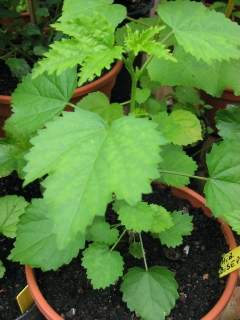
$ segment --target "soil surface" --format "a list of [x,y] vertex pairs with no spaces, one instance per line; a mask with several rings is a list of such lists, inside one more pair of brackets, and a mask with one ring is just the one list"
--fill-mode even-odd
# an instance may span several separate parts
[[[154,190],[153,194],[145,196],[143,200],[153,203],[161,204],[170,210],[183,210],[190,213],[193,217],[194,229],[192,235],[185,238],[183,245],[174,250],[170,250],[165,247],[161,247],[159,241],[150,237],[146,234],[143,239],[149,266],[160,265],[167,266],[171,271],[176,272],[176,278],[179,284],[179,293],[180,297],[175,308],[172,312],[166,319],[171,320],[198,320],[209,311],[219,298],[224,288],[225,280],[219,280],[218,275],[218,269],[222,253],[226,252],[227,248],[218,224],[212,219],[205,217],[199,209],[192,209],[188,202],[177,199],[167,190]],[[85,271],[80,266],[81,253],[78,258],[74,259],[70,265],[63,267],[56,272],[50,272],[42,273],[38,271],[37,276],[40,287],[49,302],[65,319],[84,320],[135,320],[139,319],[134,313],[130,313],[125,304],[121,302],[121,294],[119,290],[119,283],[104,290],[92,290],[90,282],[87,280]],[[143,267],[143,263],[129,255],[127,250],[128,244],[127,235],[118,246],[119,249],[124,258],[126,268],[138,265]],[[108,218],[112,223],[116,223],[116,217],[110,206],[108,212]]]
[[0,59],[0,95],[11,95],[11,94],[17,86],[18,82],[18,79],[13,77],[9,68],[4,62],[4,61]]
[[[13,240],[6,239],[5,237],[0,236],[0,258],[3,262],[7,270],[5,275],[3,279],[0,279],[0,320],[13,320],[20,316],[20,311],[18,306],[16,302],[16,297],[19,292],[26,286],[25,274],[24,273],[24,268],[16,263],[11,262],[7,260],[7,256],[8,256],[13,245]],[[22,181],[18,179],[16,174],[12,174],[12,175],[6,178],[0,178],[0,196],[17,194],[25,197],[25,199],[29,201],[32,198],[41,196],[38,183],[32,184],[27,187],[23,189],[22,186]]]
[[115,0],[114,3],[117,4],[121,4],[125,6],[126,6],[129,15],[137,13],[135,12],[139,12],[143,11],[145,16],[145,10],[143,9],[150,7],[150,3],[151,5],[153,1],[151,0]]

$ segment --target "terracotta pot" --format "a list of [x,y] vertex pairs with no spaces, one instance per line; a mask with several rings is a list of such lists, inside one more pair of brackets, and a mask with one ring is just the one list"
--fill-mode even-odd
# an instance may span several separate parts
[[[37,306],[43,315],[49,320],[64,320],[48,303],[42,294],[38,286],[37,281],[35,277],[34,270],[30,267],[26,265],[25,270],[28,285],[33,298]],[[236,271],[229,275],[227,281],[225,289],[217,303],[215,305],[201,320],[216,320],[226,306],[232,295],[236,285],[238,277],[238,272]],[[211,213],[209,209],[205,206],[205,199],[200,195],[194,191],[186,187],[181,189],[176,188],[172,188],[172,193],[176,196],[180,198],[185,199],[189,201],[193,207],[201,208],[203,210],[204,214],[210,217]],[[232,232],[228,225],[225,224],[221,221],[219,221],[223,234],[228,245],[230,250],[236,247],[236,242]],[[164,186],[159,185],[160,188]]]
[[201,98],[205,103],[213,107],[211,110],[207,111],[207,118],[209,122],[209,124],[212,128],[216,129],[215,122],[215,117],[218,110],[223,109],[229,104],[231,104],[240,103],[240,96],[235,96],[231,90],[225,90],[222,95],[221,97],[214,97],[210,95],[203,91],[200,92]]
[[[74,104],[75,103],[81,99],[82,97],[91,92],[98,91],[100,91],[104,93],[110,98],[111,94],[111,92],[115,84],[117,76],[121,69],[123,64],[122,61],[118,61],[113,67],[112,69],[96,80],[90,83],[76,89],[73,96],[71,100]],[[4,133],[3,128],[5,120],[11,115],[11,96],[1,95],[0,96],[0,137],[4,137]]]

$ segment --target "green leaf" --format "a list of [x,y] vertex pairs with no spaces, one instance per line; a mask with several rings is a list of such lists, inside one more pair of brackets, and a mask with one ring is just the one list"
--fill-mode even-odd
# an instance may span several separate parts
[[16,240],[14,249],[12,250],[9,258],[14,261],[24,264],[30,265],[37,268],[40,267],[43,271],[56,270],[64,264],[68,264],[72,259],[78,255],[79,249],[83,249],[85,245],[85,238],[80,234],[76,235],[72,241],[62,251],[57,247],[56,236],[53,231],[53,223],[47,216],[48,207],[42,198],[37,200],[33,200],[32,204],[29,206],[26,212],[22,217],[18,227]]
[[125,36],[124,41],[125,50],[128,52],[133,52],[134,56],[137,56],[140,52],[144,52],[150,55],[152,55],[158,58],[162,58],[167,59],[174,60],[171,55],[169,49],[167,49],[165,45],[160,42],[156,40],[159,33],[165,28],[162,26],[151,26],[146,29],[140,30],[137,29],[135,30],[129,27]]
[[237,24],[226,18],[223,14],[210,10],[202,4],[192,1],[170,1],[159,5],[157,12],[161,18],[171,29],[178,43],[183,47],[186,52],[190,53],[197,58],[209,63],[216,60],[228,60],[231,58],[239,58],[240,52],[240,28]]
[[218,111],[216,117],[216,125],[218,129],[218,132],[221,137],[225,139],[235,139],[239,141],[240,137],[240,110],[239,106],[230,105],[232,106],[228,106],[226,109],[220,110]]
[[149,88],[145,88],[141,89],[142,88],[137,88],[136,93],[136,101],[140,104],[144,103],[149,97],[151,93],[150,89]]
[[101,244],[93,243],[85,250],[83,254],[82,263],[83,267],[87,269],[87,276],[91,281],[92,285],[94,289],[103,289],[117,282],[118,278],[122,276],[123,272],[124,263],[122,258],[119,252],[115,251],[111,251],[106,245]]
[[14,238],[16,234],[17,227],[20,217],[25,211],[26,208],[28,204],[24,199],[23,197],[20,197],[12,195],[10,196],[5,196],[0,198],[0,234],[2,234],[6,236],[7,237]]
[[240,234],[240,211],[239,209],[228,213],[227,216],[226,218],[225,216],[226,221],[239,236]]
[[177,62],[168,61],[163,59],[157,59],[155,58],[149,63],[148,70],[151,80],[157,82],[162,85],[194,87],[200,89],[201,89],[214,96],[221,96],[222,92],[227,88],[230,88],[234,91],[235,95],[240,95],[240,79],[236,71],[240,68],[240,60],[233,60],[221,62],[212,62],[211,65],[198,60],[191,55],[185,52],[179,47],[176,46],[174,56]]
[[119,235],[119,233],[117,229],[111,228],[110,224],[105,221],[103,217],[95,217],[95,218],[92,225],[87,229],[86,236],[86,240],[96,242],[102,243],[107,245],[111,245],[115,243],[118,239]]
[[237,210],[239,210],[240,204],[240,159],[239,155],[240,145],[239,141],[233,140],[235,141],[228,140],[214,145],[211,151],[207,156],[207,163],[209,174],[209,178],[205,186],[204,191],[206,196],[207,204],[210,208],[215,216],[221,216],[227,220],[228,219],[228,215]]
[[129,248],[129,252],[134,258],[138,259],[142,259],[143,257],[142,248],[140,243],[138,242],[134,242],[130,244]]
[[125,199],[129,204],[134,205],[141,200],[141,194],[151,192],[150,181],[158,177],[157,166],[161,159],[159,155],[161,136],[156,129],[156,125],[151,120],[135,118],[131,116],[121,118],[116,120],[109,126],[96,114],[77,108],[75,112],[64,112],[63,116],[47,124],[45,129],[41,130],[38,135],[31,140],[33,146],[26,158],[29,164],[25,167],[26,177],[25,184],[29,183],[34,180],[47,174],[49,175],[43,183],[45,189],[44,197],[49,205],[48,214],[54,219],[55,231],[58,235],[59,247],[64,246],[74,235],[80,231],[84,233],[87,226],[91,224],[95,215],[104,216],[107,204],[112,200],[112,194],[115,193],[117,199]]
[[[62,21],[70,21],[80,16],[87,17],[96,13],[101,13],[105,18],[114,28],[125,19],[127,13],[125,7],[121,5],[117,4],[112,4],[113,0],[87,0],[89,1],[81,0],[76,1],[74,0],[64,0],[63,13],[60,19]],[[99,25],[100,27],[100,22]]]
[[[162,155],[163,160],[159,165],[160,178],[158,179],[162,182],[169,185],[177,187],[181,187],[189,184],[190,182],[189,176],[193,175],[197,168],[196,162],[190,157],[186,154],[180,146],[173,145],[169,145],[163,146]],[[170,173],[163,173],[167,171]]]
[[146,271],[138,267],[130,269],[125,276],[120,290],[123,292],[123,301],[127,303],[128,308],[132,311],[134,311],[145,320],[164,320],[174,306],[175,302],[178,297],[178,293],[177,290],[178,286],[173,274],[167,268],[163,267],[155,266]]
[[6,133],[16,140],[22,142],[23,139],[29,139],[33,133],[44,126],[46,122],[52,119],[63,110],[71,97],[76,86],[76,70],[70,69],[60,75],[42,75],[35,79],[32,79],[30,75],[26,77],[22,83],[18,85],[12,96],[12,102],[13,108],[12,110],[14,113],[6,123],[5,127]]
[[6,269],[1,260],[0,261],[0,279],[4,277],[6,270]]
[[159,112],[163,112],[167,110],[167,105],[166,100],[160,101],[157,100],[153,98],[149,98],[151,99],[148,99],[145,106],[147,111],[150,115],[155,115],[159,113]]
[[0,143],[0,177],[4,177],[9,175],[12,171],[16,170],[18,166],[17,163],[15,156],[18,154],[18,150],[15,146],[10,144]]
[[179,86],[175,88],[175,90],[174,95],[177,100],[178,103],[185,105],[185,104],[189,104],[195,106],[202,104],[202,99],[201,101],[199,91],[194,88],[190,87]]
[[25,59],[19,58],[8,58],[6,61],[6,63],[10,69],[10,70],[13,75],[19,79],[20,79],[28,74],[31,70],[30,66],[29,65],[26,61]]
[[171,247],[175,248],[177,246],[182,244],[183,240],[183,236],[186,236],[191,234],[193,227],[192,221],[192,217],[188,214],[180,212],[174,212],[171,214],[173,221],[173,226],[171,227],[167,230],[160,233],[159,236],[160,240],[162,244],[168,246],[166,247]]
[[201,130],[201,124],[197,117],[189,111],[183,110],[177,110],[168,115],[166,112],[161,112],[157,115],[152,118],[159,125],[159,129],[165,138],[171,143],[179,145],[187,145],[195,142],[202,139]]
[[86,110],[94,112],[100,115],[106,122],[110,123],[115,120],[122,117],[123,115],[123,109],[121,105],[117,103],[114,103],[110,104],[108,99],[105,94],[104,94],[100,92],[95,92],[89,94],[80,101],[77,105],[78,107],[83,109]]
[[170,213],[163,207],[158,205],[148,204],[144,202],[140,202],[134,206],[130,206],[122,201],[116,204],[115,208],[119,216],[121,223],[127,228],[125,229],[131,230],[137,232],[149,232],[157,233],[167,229],[172,226],[172,222]]
[[115,60],[121,59],[122,55],[122,47],[114,45],[114,27],[100,14],[92,14],[88,16],[80,16],[74,20],[54,24],[55,30],[62,32],[72,38],[56,41],[50,46],[50,50],[44,54],[45,58],[39,62],[37,66],[34,70],[34,75],[35,77],[46,71],[50,74],[54,72],[60,74],[65,70],[80,64],[81,68],[79,74],[79,86],[80,86],[88,81],[92,81],[96,77],[101,76],[103,68],[110,69]]

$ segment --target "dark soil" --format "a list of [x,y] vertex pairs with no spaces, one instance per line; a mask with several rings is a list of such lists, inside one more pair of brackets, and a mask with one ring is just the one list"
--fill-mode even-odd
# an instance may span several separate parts
[[11,95],[11,94],[17,86],[18,82],[18,79],[13,77],[9,68],[4,62],[4,61],[0,59],[0,95]]
[[[184,243],[175,250],[171,250],[160,246],[159,240],[154,240],[146,234],[144,237],[144,245],[146,250],[148,263],[150,266],[155,265],[161,265],[166,266],[171,270],[176,273],[176,278],[179,284],[179,291],[180,297],[175,308],[167,319],[172,320],[198,320],[211,309],[222,293],[224,286],[224,280],[219,280],[218,275],[218,269],[221,255],[228,250],[218,225],[215,221],[204,216],[200,209],[192,209],[188,202],[177,199],[171,195],[169,191],[161,190],[155,190],[153,194],[145,196],[143,200],[153,203],[161,204],[170,210],[183,210],[193,215],[194,230],[191,236],[185,238]],[[41,288],[48,301],[65,319],[84,320],[138,320],[135,314],[129,312],[125,304],[121,302],[121,294],[119,291],[119,283],[104,290],[92,290],[90,282],[87,280],[85,272],[80,266],[81,253],[78,258],[74,259],[70,265],[63,267],[56,272],[38,273],[37,277]],[[126,236],[118,247],[124,257],[126,268],[138,265],[143,266],[142,261],[136,260],[127,253],[128,240]],[[113,222],[116,217],[109,206],[108,213],[108,219]],[[189,254],[186,254],[186,246],[189,246]]]
[[[5,275],[3,279],[0,279],[0,320],[14,320],[20,315],[20,311],[18,306],[16,302],[16,296],[26,285],[25,275],[24,272],[24,268],[16,263],[11,262],[7,260],[7,256],[8,256],[13,245],[13,241],[1,236],[0,239],[0,258],[3,262],[7,270]],[[12,175],[6,178],[0,178],[0,196],[16,194],[19,195],[24,196],[28,201],[32,198],[41,196],[38,183],[32,184],[27,187],[23,189],[22,186],[22,181],[17,178],[16,174],[12,174]]]
[[121,4],[125,6],[126,6],[129,15],[139,13],[142,11],[144,14],[142,15],[145,15],[146,8],[148,12],[149,11],[150,11],[153,1],[151,0],[116,0],[113,2],[117,4]]

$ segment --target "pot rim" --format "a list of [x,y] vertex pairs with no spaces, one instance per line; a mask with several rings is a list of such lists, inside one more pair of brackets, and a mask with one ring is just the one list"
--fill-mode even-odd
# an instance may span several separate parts
[[[28,285],[33,298],[35,302],[39,309],[45,317],[49,320],[64,320],[48,303],[42,294],[40,290],[35,276],[34,271],[30,266],[25,266],[25,272]],[[233,271],[228,277],[226,285],[224,290],[222,294],[212,309],[205,315],[200,320],[213,320],[217,318],[224,309],[229,301],[232,295],[238,280],[238,271]],[[204,198],[199,194],[191,189],[187,187],[179,188],[172,187],[171,189],[173,194],[178,197],[185,199],[189,201],[193,207],[201,208],[205,214],[209,217],[211,216],[211,212],[209,208],[206,207],[206,202]],[[228,245],[230,250],[231,250],[237,246],[233,233],[229,226],[222,221],[218,219],[217,221],[219,222],[225,239]],[[160,184],[156,183],[157,186],[164,187]]]
[[[85,85],[77,88],[74,91],[74,95],[70,98],[76,98],[80,96],[82,96],[92,91],[96,91],[105,86],[109,81],[110,83],[111,79],[119,73],[124,63],[120,60],[118,60],[111,69],[111,70],[105,73],[104,75],[88,84]],[[5,95],[0,95],[0,104],[6,105],[10,105],[11,103],[11,96]]]

